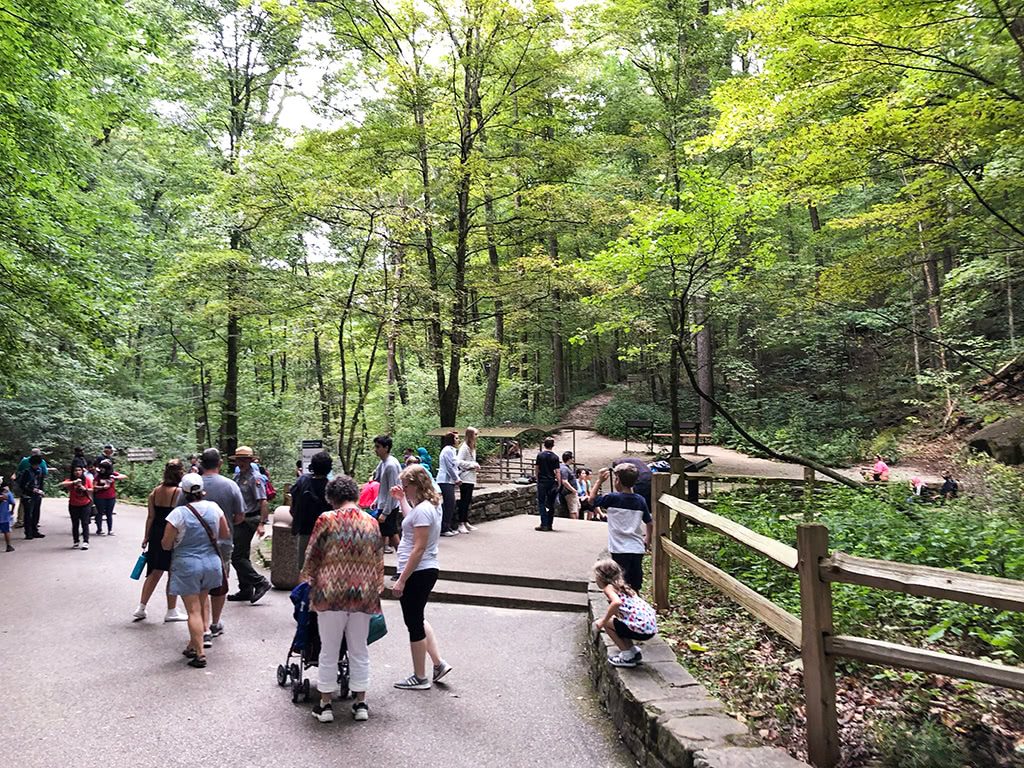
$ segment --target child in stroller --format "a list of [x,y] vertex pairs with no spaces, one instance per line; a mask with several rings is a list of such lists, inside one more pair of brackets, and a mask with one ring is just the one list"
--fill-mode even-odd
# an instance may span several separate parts
[[[305,671],[313,667],[317,667],[321,647],[316,612],[310,609],[309,596],[309,585],[303,582],[292,590],[290,598],[294,606],[293,613],[296,623],[296,631],[288,651],[284,665],[277,666],[277,681],[279,686],[284,687],[291,684],[292,703],[310,702],[311,692],[310,679],[304,675]],[[346,645],[343,638],[341,647],[338,669],[339,699],[346,699],[349,694],[349,668]],[[297,656],[298,661],[293,660]]]

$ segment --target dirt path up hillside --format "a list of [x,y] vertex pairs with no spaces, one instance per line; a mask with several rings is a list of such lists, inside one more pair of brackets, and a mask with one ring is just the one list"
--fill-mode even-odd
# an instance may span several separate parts
[[573,407],[563,420],[564,424],[593,428],[597,417],[601,410],[610,403],[616,393],[612,390],[608,389]]

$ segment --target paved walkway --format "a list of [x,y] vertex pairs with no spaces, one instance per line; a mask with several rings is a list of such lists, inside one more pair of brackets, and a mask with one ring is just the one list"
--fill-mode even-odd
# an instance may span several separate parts
[[[55,499],[43,506],[43,540],[15,539],[16,553],[0,553],[0,643],[3,650],[4,687],[0,697],[4,765],[46,768],[68,764],[89,768],[188,767],[223,764],[250,767],[380,765],[395,768],[505,766],[633,766],[594,699],[582,655],[585,632],[580,615],[435,604],[427,609],[453,670],[447,685],[421,692],[396,691],[390,683],[409,674],[408,645],[397,602],[384,601],[390,634],[372,647],[371,721],[360,725],[343,716],[331,725],[320,725],[273,680],[277,664],[282,662],[294,628],[287,594],[273,591],[255,606],[229,604],[225,612],[226,635],[216,641],[205,670],[188,669],[180,655],[188,634],[184,624],[162,624],[162,596],[153,597],[150,620],[133,624],[128,616],[137,603],[140,584],[127,578],[141,543],[144,510],[119,503],[114,537],[94,537],[89,552],[71,550],[70,524],[64,505]],[[492,547],[486,525],[460,544]],[[567,541],[569,534],[551,534],[551,541]],[[453,555],[459,539],[446,541]],[[537,518],[517,518],[524,526]]]
[[[719,474],[734,474],[773,478],[803,479],[803,466],[751,456],[731,449],[713,445],[701,445],[697,455],[692,454],[692,445],[685,445],[685,434],[683,438],[682,456],[689,460],[699,460],[709,456],[713,461],[708,471]],[[624,455],[624,442],[585,430],[577,430],[576,435],[576,452],[577,462],[595,469],[608,465],[615,459]],[[941,483],[941,478],[933,473],[910,465],[900,465],[891,469],[891,481],[907,481],[917,474],[930,483]],[[556,435],[556,453],[572,449],[572,435],[569,431]],[[630,455],[646,460],[652,459],[654,455],[644,452],[642,441],[630,441]],[[860,479],[859,466],[836,470],[842,474],[855,479]],[[868,466],[872,462],[865,462],[863,466]]]
[[[587,581],[594,561],[607,546],[608,528],[606,523],[555,518],[553,532],[540,532],[533,530],[539,523],[538,515],[517,515],[479,525],[473,533],[440,539],[441,570],[543,578],[568,581]],[[385,555],[386,564],[395,564],[395,555]]]

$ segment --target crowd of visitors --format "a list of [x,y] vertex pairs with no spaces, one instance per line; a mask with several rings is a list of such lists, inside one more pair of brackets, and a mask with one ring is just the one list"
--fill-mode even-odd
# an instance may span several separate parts
[[[308,584],[311,609],[317,613],[320,639],[317,700],[312,713],[321,722],[333,721],[332,701],[339,688],[338,666],[343,643],[347,653],[353,720],[367,721],[370,666],[367,638],[384,590],[384,554],[394,552],[398,563],[391,593],[399,600],[409,640],[412,673],[393,684],[401,690],[425,690],[452,672],[425,611],[440,574],[439,538],[471,533],[470,511],[480,468],[476,428],[466,428],[463,438],[454,430],[443,437],[436,480],[428,451],[406,449],[401,464],[392,454],[392,437],[380,434],[372,441],[378,462],[363,491],[349,476],[334,475],[331,455],[323,450],[312,457],[306,470],[297,462],[295,481],[290,490],[293,534],[301,580]],[[271,586],[250,561],[253,538],[264,535],[271,486],[251,446],[239,446],[231,456],[233,476],[223,474],[224,461],[217,448],[165,463],[161,480],[149,493],[142,542],[146,573],[133,620],[146,621],[149,602],[166,575],[164,623],[187,622],[189,639],[182,653],[191,667],[204,668],[215,638],[224,633],[223,614],[226,601],[257,603]],[[554,440],[548,437],[535,463],[540,530],[551,530],[559,503],[573,520],[603,510],[609,521],[609,548],[616,571],[597,569],[608,574],[609,614],[600,626],[621,648],[616,663],[635,664],[640,658],[631,641],[643,638],[644,614],[636,596],[642,581],[640,562],[650,535],[650,516],[643,498],[633,491],[637,473],[629,464],[614,469],[614,493],[599,493],[610,472],[603,469],[593,481],[589,469],[575,467],[572,452],[554,453]],[[66,479],[58,483],[67,494],[73,549],[88,549],[92,524],[96,535],[112,535],[118,484],[128,478],[115,469],[115,451],[109,445],[93,460],[76,448]],[[50,468],[37,448],[22,460],[18,478],[26,538],[43,538],[38,514]],[[0,487],[0,526],[8,551],[16,498],[6,483]],[[229,595],[230,578],[237,590]]]

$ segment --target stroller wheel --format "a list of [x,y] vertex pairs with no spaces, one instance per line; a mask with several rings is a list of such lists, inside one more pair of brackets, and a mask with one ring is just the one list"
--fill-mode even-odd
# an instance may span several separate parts
[[310,700],[310,682],[308,678],[303,680],[301,688],[302,688],[302,696],[304,701],[308,703]]
[[288,671],[289,675],[295,684],[299,684],[302,679],[302,674],[299,666],[297,663],[293,663],[289,666]]
[[297,682],[292,685],[292,703],[298,703],[300,698],[302,688],[301,683]]
[[284,665],[278,665],[276,673],[277,684],[282,687],[286,685],[288,677],[288,671]]

